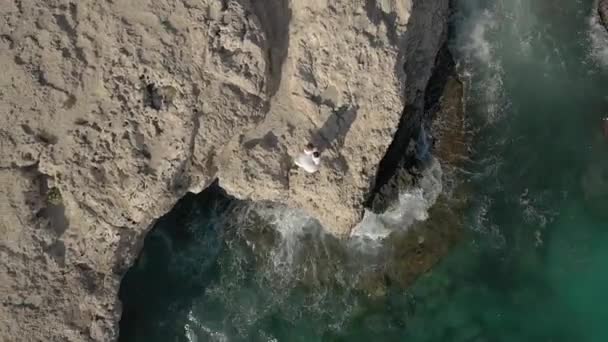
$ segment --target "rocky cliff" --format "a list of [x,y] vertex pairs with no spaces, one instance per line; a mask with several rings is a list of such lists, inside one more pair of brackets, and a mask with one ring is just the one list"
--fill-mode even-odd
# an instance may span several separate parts
[[[303,0],[116,0],[110,1],[6,0],[0,8],[0,140],[0,339],[10,341],[109,341],[116,337],[120,306],[116,296],[120,279],[137,253],[147,228],[188,191],[199,192],[217,178],[227,191],[240,198],[274,201],[305,209],[336,235],[344,235],[360,219],[366,198],[375,185],[381,163],[396,135],[406,105],[420,106],[439,49],[445,39],[448,0]],[[321,171],[311,176],[292,169],[292,159],[309,140],[323,149]]]
[[598,4],[598,11],[601,21],[604,26],[608,31],[608,0],[600,0]]

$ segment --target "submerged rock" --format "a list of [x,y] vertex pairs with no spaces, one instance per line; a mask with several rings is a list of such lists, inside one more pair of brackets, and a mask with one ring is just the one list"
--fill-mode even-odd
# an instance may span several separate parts
[[[167,0],[152,3],[132,1],[85,1],[62,3],[36,0],[25,2],[8,2],[0,11],[0,64],[4,73],[0,85],[0,210],[1,298],[7,298],[1,308],[0,339],[55,340],[87,340],[108,341],[116,337],[120,305],[116,297],[120,279],[135,257],[150,223],[168,211],[188,191],[199,192],[218,178],[227,191],[240,198],[274,201],[305,210],[336,235],[345,235],[361,217],[365,198],[373,188],[379,164],[395,134],[404,105],[418,100],[429,79],[438,49],[445,40],[448,0],[303,2],[284,0],[259,1]],[[312,176],[293,171],[291,158],[310,140],[323,149],[323,169]]]

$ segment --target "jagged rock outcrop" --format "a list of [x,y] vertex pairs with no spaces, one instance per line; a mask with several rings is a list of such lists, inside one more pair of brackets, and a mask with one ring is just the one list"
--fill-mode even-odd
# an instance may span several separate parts
[[[216,179],[232,194],[243,198],[277,201],[306,210],[336,234],[344,234],[359,219],[367,193],[373,188],[378,166],[394,136],[404,106],[421,96],[446,31],[447,0],[290,1],[286,0],[116,0],[112,1],[8,0],[0,7],[0,153],[0,318],[0,339],[36,341],[108,341],[115,338],[120,308],[117,297],[120,278],[138,251],[146,229],[188,191],[200,191]],[[312,176],[290,170],[292,158],[309,139],[324,149],[322,171]]]
[[599,0],[598,6],[598,10],[601,21],[605,28],[608,30],[608,0]]

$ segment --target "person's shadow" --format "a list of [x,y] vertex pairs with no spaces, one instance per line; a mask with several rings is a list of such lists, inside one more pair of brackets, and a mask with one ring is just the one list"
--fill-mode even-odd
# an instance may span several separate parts
[[320,129],[312,133],[312,142],[318,149],[322,153],[327,150],[334,150],[338,156],[335,159],[327,161],[336,168],[343,170],[344,172],[348,171],[348,165],[340,151],[344,144],[345,138],[357,116],[358,108],[351,105],[343,105],[333,111]]
[[357,108],[349,105],[344,105],[334,110],[325,122],[322,127],[312,134],[313,142],[320,152],[329,149],[339,149],[343,147],[345,138],[357,116]]

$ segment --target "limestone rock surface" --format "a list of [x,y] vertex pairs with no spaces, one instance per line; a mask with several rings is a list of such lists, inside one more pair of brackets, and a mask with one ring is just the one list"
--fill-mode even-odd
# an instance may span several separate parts
[[[379,165],[394,137],[405,105],[416,100],[424,90],[430,77],[437,53],[445,38],[447,10],[447,1],[340,1],[306,1],[292,2],[281,31],[286,35],[279,54],[284,60],[276,74],[276,93],[271,94],[263,122],[244,134],[234,137],[219,157],[219,177],[221,186],[236,197],[280,202],[305,210],[318,219],[325,228],[336,235],[345,236],[362,217],[366,197],[373,188]],[[322,166],[319,172],[311,175],[292,167],[293,161],[309,140],[322,151]]]
[[167,211],[189,189],[197,191],[207,186],[216,176],[215,157],[232,136],[251,128],[263,118],[269,66],[267,59],[269,43],[257,17],[247,14],[248,8],[236,2],[202,1],[19,1],[4,1],[0,9],[0,64],[3,72],[0,78],[0,224],[0,298],[0,340],[10,340],[25,333],[24,341],[66,341],[87,340],[110,341],[116,336],[116,325],[120,312],[117,294],[120,278],[138,250],[138,244],[152,221]]
[[[304,209],[337,235],[346,234],[361,216],[365,197],[373,186],[377,167],[393,137],[404,106],[419,97],[430,76],[435,56],[445,37],[448,0],[292,0],[77,0],[4,0],[0,7],[0,282],[0,341],[110,341],[116,338],[120,307],[117,296],[120,279],[138,252],[145,233],[155,219],[168,211],[187,191],[199,192],[215,180],[237,197],[280,202]],[[292,159],[309,139],[323,149],[323,167],[318,174],[306,175],[292,169]]]

